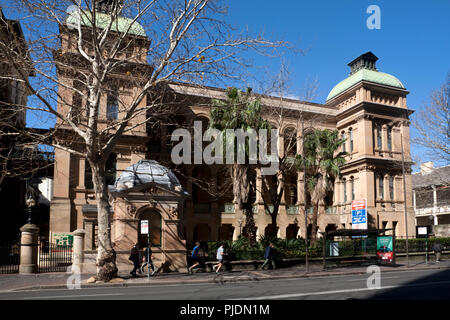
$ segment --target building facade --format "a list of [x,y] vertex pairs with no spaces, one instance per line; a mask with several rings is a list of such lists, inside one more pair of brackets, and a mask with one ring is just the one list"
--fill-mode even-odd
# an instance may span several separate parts
[[[139,231],[140,220],[152,220],[159,236],[152,238],[156,260],[165,261],[168,250],[180,255],[185,245],[197,240],[215,240],[236,239],[242,231],[244,215],[233,202],[232,191],[225,187],[230,186],[224,165],[188,164],[177,166],[170,162],[172,148],[171,133],[178,127],[191,128],[195,120],[202,121],[204,130],[210,118],[211,99],[226,99],[225,89],[169,82],[165,88],[167,105],[171,105],[171,120],[139,125],[122,137],[107,165],[108,181],[111,186],[113,217],[112,233],[116,248],[125,252],[137,241],[146,243]],[[412,112],[407,106],[406,99],[408,92],[396,77],[376,70],[377,57],[369,51],[349,63],[350,75],[333,88],[324,104],[260,95],[264,110],[286,109],[284,121],[279,128],[278,150],[282,155],[285,151],[285,131],[294,132],[294,155],[302,150],[298,121],[302,116],[312,127],[338,130],[346,142],[342,151],[348,152],[346,164],[342,166],[342,178],[335,181],[334,190],[320,207],[318,221],[319,231],[347,228],[351,228],[351,200],[365,199],[367,203],[369,228],[394,228],[397,236],[406,236],[405,213],[405,200],[407,211],[407,226],[409,235],[414,234],[415,224],[411,187],[411,165],[409,129],[409,117]],[[56,233],[69,233],[77,229],[86,229],[86,250],[96,250],[96,209],[89,169],[85,159],[61,150],[55,150],[54,184],[50,218],[50,231]],[[286,188],[277,218],[278,236],[282,238],[306,237],[304,204],[303,187],[303,173],[294,171],[285,176],[278,176]],[[147,163],[146,160],[156,160],[157,164],[172,169],[182,189],[166,188],[164,183],[132,184],[129,195],[117,192],[117,182],[138,163]],[[113,120],[110,110],[114,109],[114,101],[121,101],[125,106],[131,94],[137,89],[136,84],[123,74],[112,75],[115,81],[115,96],[108,93],[101,97],[100,114],[104,125]],[[144,31],[137,27],[130,30],[135,40],[131,51],[139,54],[129,61],[144,70],[150,67],[145,60],[149,41]],[[265,235],[272,218],[265,212],[261,192],[257,192],[254,201],[254,212],[258,235]],[[69,29],[61,33],[61,57],[72,57],[66,61],[75,61],[77,51],[73,41],[77,35]],[[84,104],[83,98],[65,87],[60,85],[58,110],[67,109],[69,104]],[[68,70],[59,69],[57,77],[65,83],[76,86],[77,78]],[[261,189],[263,176],[257,169],[254,177],[257,188]],[[268,122],[277,123],[273,112],[265,112]],[[404,179],[402,173],[402,154],[406,168]],[[151,98],[150,93],[142,102],[143,107]],[[64,124],[58,123],[59,129],[65,129]],[[195,182],[208,182],[208,187]],[[121,117],[120,111],[114,116]]]
[[[30,168],[22,163],[32,160],[28,155],[28,150],[17,134],[24,129],[26,124],[26,110],[23,106],[27,106],[27,100],[30,93],[23,82],[15,80],[20,72],[28,76],[33,76],[34,70],[27,70],[22,62],[28,59],[28,47],[21,27],[18,21],[6,18],[0,6],[0,42],[8,49],[0,52],[0,73],[2,77],[0,81],[0,178],[0,199],[3,204],[2,209],[4,214],[0,229],[0,244],[7,241],[17,240],[20,235],[19,228],[28,221],[24,210],[27,188],[24,177]],[[16,67],[11,61],[12,56],[16,61]]]
[[420,172],[412,174],[413,198],[413,205],[418,227],[419,226],[433,225],[433,233],[437,236],[450,236],[450,166],[446,166],[435,168],[433,162],[426,162],[421,164]]

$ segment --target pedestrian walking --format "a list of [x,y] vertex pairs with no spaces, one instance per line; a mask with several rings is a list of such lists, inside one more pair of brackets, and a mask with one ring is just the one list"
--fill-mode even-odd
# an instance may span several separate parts
[[266,259],[261,268],[262,269],[264,269],[265,265],[270,261],[272,265],[273,269],[276,269],[275,261],[275,257],[274,252],[275,251],[274,247],[272,243],[271,243],[266,247],[264,257]]
[[150,268],[151,266],[152,271],[151,275],[154,275],[155,271],[155,269],[154,265],[152,261],[152,256],[151,243],[149,243],[145,250],[143,259],[141,260],[146,263],[147,263],[147,267]]
[[200,242],[196,242],[191,255],[191,259],[192,265],[188,268],[188,272],[189,274],[192,273],[192,269],[194,268],[200,264],[199,257],[200,246]]
[[443,247],[439,240],[436,240],[433,246],[433,249],[435,253],[436,261],[438,263],[440,262],[441,252],[442,254],[443,248]]
[[134,266],[133,270],[129,273],[134,277],[136,277],[137,276],[136,271],[140,273],[141,273],[140,268],[140,263],[141,259],[140,258],[139,245],[137,242],[132,248],[130,252],[129,260],[130,260],[133,262]]
[[227,254],[224,251],[224,244],[222,243],[217,250],[217,252],[216,259],[218,260],[218,264],[214,266],[214,267],[216,274],[218,274],[220,270],[223,265],[224,258],[223,256]]

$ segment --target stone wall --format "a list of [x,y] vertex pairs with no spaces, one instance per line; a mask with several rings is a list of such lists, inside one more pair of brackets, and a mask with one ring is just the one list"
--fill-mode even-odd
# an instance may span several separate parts
[[435,237],[450,237],[450,224],[444,224],[440,225],[433,225],[432,228]]

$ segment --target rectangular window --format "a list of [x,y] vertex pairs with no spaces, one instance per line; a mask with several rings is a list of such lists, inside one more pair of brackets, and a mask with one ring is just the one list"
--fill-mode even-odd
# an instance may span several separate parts
[[107,101],[107,120],[117,120],[118,118],[118,99],[116,95],[112,94],[108,94]]
[[381,129],[381,125],[377,124],[376,129],[377,127],[377,145],[378,149],[382,150],[382,142]]
[[390,127],[388,127],[387,132],[387,140],[388,150],[391,151],[392,151],[392,128]]
[[346,143],[348,143],[344,140],[346,140],[346,135],[344,131],[342,134],[342,138],[344,141],[343,145],[342,146],[342,151],[345,152],[346,152]]
[[352,179],[351,182],[351,192],[352,200],[355,200],[355,192],[354,183],[354,179]]
[[344,191],[343,189],[344,193],[343,191],[344,195],[344,203],[347,203],[347,193],[346,180],[344,180],[343,183],[343,187]]
[[353,151],[353,133],[352,129],[349,130],[350,146],[350,153],[354,152]]
[[390,176],[389,179],[389,188],[390,196],[390,200],[394,200],[394,177]]
[[383,176],[380,176],[379,179],[379,199],[383,200],[384,198],[384,181]]

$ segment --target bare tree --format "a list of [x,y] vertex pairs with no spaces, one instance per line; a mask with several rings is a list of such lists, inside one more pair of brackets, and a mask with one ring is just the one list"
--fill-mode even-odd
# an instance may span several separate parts
[[[264,54],[272,54],[276,48],[285,46],[284,42],[266,40],[263,35],[251,35],[246,31],[238,33],[223,20],[227,10],[223,1],[201,0],[172,1],[166,0],[102,0],[19,0],[14,9],[22,19],[22,26],[29,31],[29,59],[17,55],[10,47],[8,43],[0,42],[0,52],[20,73],[13,79],[24,84],[33,97],[33,104],[20,106],[26,110],[46,114],[56,121],[55,128],[48,132],[24,131],[24,135],[37,143],[43,143],[86,159],[91,169],[98,215],[98,235],[97,280],[108,281],[116,275],[115,254],[111,244],[110,219],[110,209],[105,178],[105,164],[113,149],[124,134],[132,134],[137,131],[145,132],[145,123],[163,107],[167,95],[164,90],[170,82],[209,84],[240,79],[249,65],[242,55],[243,51],[254,50]],[[104,115],[99,108],[105,103],[100,101],[109,94],[113,95],[124,88],[129,89],[130,94],[125,97],[118,96],[111,104],[115,107]],[[32,68],[36,69],[36,78],[31,81],[21,70]]]
[[432,92],[429,103],[420,110],[415,118],[412,122],[413,126],[417,129],[418,133],[416,137],[411,141],[423,147],[428,151],[428,155],[433,159],[447,163],[450,163],[450,109],[449,105],[450,101],[450,73],[449,73],[445,82],[439,89]]
[[[278,129],[283,142],[282,151],[276,155],[279,168],[276,174],[271,176],[267,175],[262,177],[262,188],[257,191],[261,194],[261,198],[264,205],[265,212],[271,216],[271,228],[268,230],[271,237],[277,237],[277,220],[279,210],[284,198],[286,198],[288,206],[296,206],[298,200],[295,194],[297,182],[297,175],[304,172],[297,168],[295,161],[297,154],[301,154],[301,150],[303,131],[307,132],[316,126],[321,121],[320,116],[307,109],[308,104],[315,98],[318,85],[317,79],[308,82],[300,98],[289,93],[289,72],[285,65],[283,64],[278,75],[270,82],[270,87],[264,91],[275,96],[270,103],[264,104],[264,113],[270,121],[272,127]],[[293,99],[303,101],[304,108],[288,108]],[[304,194],[304,201],[306,201],[306,194]]]

